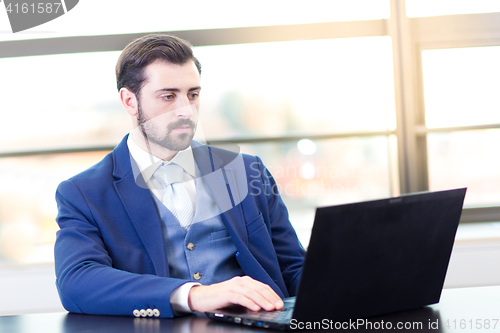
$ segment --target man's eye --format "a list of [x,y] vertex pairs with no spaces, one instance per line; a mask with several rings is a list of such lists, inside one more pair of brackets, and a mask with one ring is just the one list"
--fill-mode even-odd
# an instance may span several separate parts
[[196,99],[199,95],[199,93],[193,93],[189,95],[189,98],[192,99]]
[[164,98],[162,99],[171,100],[175,97],[172,95],[166,95],[162,97]]

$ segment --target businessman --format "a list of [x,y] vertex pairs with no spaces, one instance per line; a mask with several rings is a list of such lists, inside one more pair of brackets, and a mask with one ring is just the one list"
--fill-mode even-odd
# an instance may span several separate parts
[[96,314],[170,317],[195,311],[202,312],[237,304],[254,311],[279,309],[284,306],[281,298],[295,295],[305,254],[289,221],[286,208],[276,189],[275,182],[259,158],[204,145],[193,140],[199,116],[199,107],[201,66],[187,41],[168,35],[148,35],[132,42],[123,51],[115,68],[119,96],[125,110],[132,118],[134,128],[111,153],[96,165],[60,184],[56,194],[59,228],[55,248],[56,285],[63,305],[70,312]]

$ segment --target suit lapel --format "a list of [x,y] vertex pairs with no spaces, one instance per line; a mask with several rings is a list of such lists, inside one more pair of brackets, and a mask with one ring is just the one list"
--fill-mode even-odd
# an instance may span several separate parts
[[196,162],[201,173],[200,177],[203,177],[221,214],[221,217],[224,223],[237,247],[241,241],[246,247],[248,244],[248,236],[246,230],[245,220],[241,206],[238,201],[235,202],[229,184],[232,183],[228,180],[228,176],[234,183],[234,179],[232,171],[225,169],[224,162],[216,155],[212,153],[208,147],[195,142],[193,142],[193,152]]
[[156,206],[149,190],[140,175],[135,179],[132,170],[132,163],[136,164],[129,153],[125,138],[115,149],[115,166],[114,175],[117,179],[114,184],[116,191],[122,202],[125,209],[131,220],[153,263],[157,275],[162,276],[168,276],[168,265],[165,254],[164,243],[161,228],[161,223]]

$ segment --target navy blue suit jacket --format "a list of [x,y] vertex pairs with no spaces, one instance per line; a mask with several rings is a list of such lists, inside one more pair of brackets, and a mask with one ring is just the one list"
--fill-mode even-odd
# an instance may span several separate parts
[[[168,264],[161,227],[161,222],[152,196],[141,177],[134,177],[133,167],[136,167],[129,154],[126,136],[119,145],[98,164],[59,185],[56,195],[58,210],[57,222],[59,226],[55,248],[56,285],[63,305],[69,312],[116,315],[131,315],[135,309],[159,309],[162,318],[174,316],[169,300],[171,292],[187,281],[169,277]],[[225,208],[222,219],[237,249],[237,260],[245,274],[270,286],[282,297],[292,296],[296,293],[305,253],[289,221],[287,211],[277,191],[275,182],[258,157],[238,154],[224,150],[202,145],[193,141],[193,154],[202,173],[219,172],[222,177],[212,177],[208,186],[218,195],[223,192],[231,198],[232,207]],[[242,157],[246,173],[243,177],[248,194],[239,200],[235,198],[237,194],[227,181],[233,176],[224,169],[237,156]],[[234,179],[242,179],[241,174]]]

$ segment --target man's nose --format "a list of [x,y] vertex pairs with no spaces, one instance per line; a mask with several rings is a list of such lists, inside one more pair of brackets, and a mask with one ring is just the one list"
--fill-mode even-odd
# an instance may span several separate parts
[[189,119],[193,114],[193,112],[192,105],[188,103],[189,104],[178,107],[175,111],[176,115],[178,118],[182,118]]

